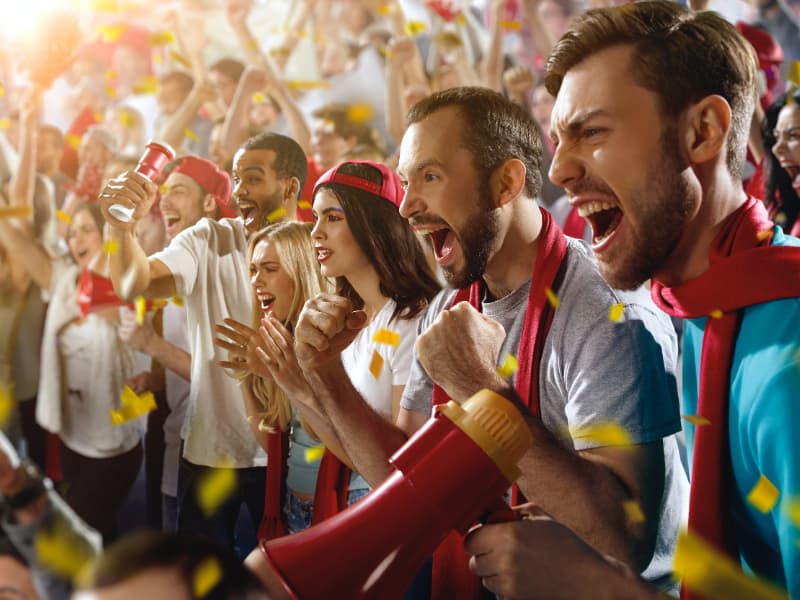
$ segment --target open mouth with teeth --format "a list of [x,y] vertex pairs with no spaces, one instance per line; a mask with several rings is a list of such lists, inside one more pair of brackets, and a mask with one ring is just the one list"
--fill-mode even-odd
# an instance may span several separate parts
[[258,210],[255,205],[247,204],[242,204],[238,204],[238,209],[243,219],[246,228],[251,229],[257,227],[256,221],[258,216]]
[[180,220],[180,215],[173,213],[168,213],[164,212],[163,217],[166,228],[169,233],[173,233],[173,230]]
[[613,204],[606,202],[590,202],[579,207],[578,211],[579,215],[587,219],[592,226],[593,234],[593,245],[597,246],[609,238],[616,231],[622,220],[623,214],[619,207]]
[[432,246],[436,260],[441,264],[447,262],[451,257],[455,248],[456,237],[452,230],[446,227],[425,232]]
[[259,294],[258,296],[262,312],[267,313],[270,309],[275,300],[275,297],[271,295],[265,294]]

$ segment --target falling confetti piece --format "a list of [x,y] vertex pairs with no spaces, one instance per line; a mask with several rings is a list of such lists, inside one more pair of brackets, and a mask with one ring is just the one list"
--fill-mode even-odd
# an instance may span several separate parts
[[422,33],[426,31],[427,27],[424,22],[418,21],[412,21],[407,22],[404,28],[407,35],[411,37],[418,37]]
[[690,415],[682,415],[683,419],[696,426],[708,425],[712,423],[709,420],[701,415],[692,414]]
[[103,113],[99,111],[95,111],[94,113],[93,111],[93,118],[96,123],[101,123],[104,119]]
[[721,319],[723,316],[723,312],[718,309],[714,309],[716,310],[712,310],[709,314],[710,317],[716,319]]
[[148,41],[151,46],[162,46],[174,43],[176,41],[173,33],[167,30],[163,30],[151,34]]
[[378,352],[374,350],[371,359],[370,363],[369,370],[375,379],[379,379],[380,374],[383,366],[384,361],[382,357]]
[[119,4],[116,0],[92,0],[90,4],[91,8],[94,12],[105,12],[109,13],[118,12],[122,9]]
[[199,141],[199,137],[193,130],[189,128],[185,128],[184,131],[184,135],[189,139],[196,142]]
[[11,121],[7,118],[0,118],[0,130],[6,130],[10,128],[11,126]]
[[784,510],[787,515],[792,523],[798,528],[800,528],[800,499],[794,499],[792,500],[787,500],[784,504]]
[[133,128],[135,124],[134,119],[132,115],[129,111],[123,109],[120,113],[119,116],[120,123],[126,128]]
[[65,140],[68,145],[73,149],[77,150],[81,143],[81,136],[73,133],[70,133],[65,136]]
[[180,53],[172,48],[168,54],[174,60],[186,68],[190,70],[192,66],[190,61]]
[[106,70],[104,75],[106,80],[109,81],[115,81],[117,78],[117,73],[115,70],[109,69],[110,70]]
[[14,408],[15,402],[10,390],[5,383],[0,382],[0,427],[4,427],[8,422]]
[[461,37],[456,33],[452,31],[445,31],[438,34],[434,37],[434,42],[443,47],[450,48],[456,48],[462,46],[463,44]]
[[379,5],[377,9],[379,13],[383,16],[387,16],[396,10],[394,4],[385,3]]
[[373,118],[374,112],[370,104],[355,104],[348,107],[346,114],[347,119],[352,123],[359,124],[367,123]]
[[321,459],[325,451],[325,446],[321,445],[317,445],[319,446],[310,447],[305,450],[305,463],[312,463],[317,461]]
[[152,74],[144,77],[139,81],[133,85],[131,89],[134,94],[147,95],[152,95],[157,93],[158,89],[158,78]]
[[271,223],[275,222],[283,218],[286,214],[286,210],[284,207],[280,207],[270,212],[267,216],[267,222]]
[[107,85],[104,90],[106,95],[112,100],[116,99],[117,93],[116,94],[116,89],[111,85]]
[[307,201],[302,200],[298,202],[298,208],[310,210],[312,207],[311,203]]
[[552,306],[553,308],[557,309],[560,305],[560,301],[556,294],[549,288],[545,288],[545,293],[548,301]]
[[509,31],[519,31],[522,27],[522,23],[519,21],[513,20],[511,21],[502,21],[501,26],[504,30]]
[[32,216],[32,207],[27,205],[14,205],[12,206],[0,206],[0,218],[26,218]]
[[[795,84],[796,85],[800,86],[800,61],[795,60],[790,63],[789,68],[787,74],[787,80]],[[787,103],[791,96],[787,95]]]
[[684,531],[679,534],[676,546],[673,568],[676,578],[681,579],[685,587],[701,595],[716,599],[787,600],[787,595],[768,581],[745,574],[741,569],[739,564],[715,549],[696,535]]
[[67,225],[71,225],[72,224],[72,220],[70,216],[70,215],[65,212],[60,210],[56,210],[56,215],[58,219],[59,220]]
[[185,306],[182,297],[176,295],[174,296],[173,296],[171,300],[174,305],[181,307]]
[[200,478],[196,491],[198,504],[207,518],[218,511],[235,490],[236,486],[236,475],[233,469],[229,468],[220,468],[209,471]]
[[222,569],[217,559],[212,556],[200,563],[195,570],[193,580],[193,590],[195,598],[203,598],[218,584],[222,577]]
[[631,438],[627,431],[621,426],[617,424],[607,422],[594,424],[581,427],[571,427],[569,431],[572,438],[588,440],[602,446],[630,446],[632,442]]
[[138,325],[142,325],[144,323],[146,311],[146,299],[142,296],[138,296],[136,299],[136,321]]
[[377,343],[390,345],[396,347],[400,344],[400,334],[394,331],[386,329],[379,329],[374,336],[373,341]]
[[257,104],[262,104],[266,102],[266,97],[263,93],[259,92],[254,92],[256,93],[253,93],[251,98],[252,102],[256,103]]
[[331,84],[329,81],[323,80],[288,80],[287,85],[291,88],[297,90],[322,89],[330,88]]
[[156,409],[156,403],[153,394],[149,391],[142,394],[138,395],[127,385],[123,387],[120,402],[120,410],[110,410],[112,425],[120,425],[129,421],[134,420]]
[[152,59],[153,63],[158,64],[163,63],[163,59],[162,55],[158,53],[154,53],[152,57]]
[[466,25],[466,17],[462,14],[464,13],[459,13],[457,17],[456,15],[455,21],[457,24],[462,25]]
[[628,522],[635,524],[645,523],[645,516],[639,502],[635,500],[630,500],[625,502],[623,506]]
[[117,41],[128,28],[128,26],[124,24],[119,24],[117,25],[101,25],[97,27],[97,30],[104,42],[109,43],[113,43]]
[[35,549],[39,562],[49,570],[67,579],[74,579],[87,563],[93,558],[90,548],[64,523],[58,521],[50,528],[40,528],[35,537]]
[[119,243],[114,240],[108,240],[104,245],[103,251],[107,254],[112,255],[119,251]]
[[609,315],[609,319],[613,322],[620,322],[623,316],[625,307],[624,303],[617,303],[610,307]]
[[5,94],[5,90],[4,86],[0,83],[0,98],[2,98]]
[[513,375],[518,369],[518,362],[515,356],[509,353],[505,355],[505,356],[500,366],[497,367],[497,372],[502,378],[506,379]]
[[772,510],[778,500],[780,494],[777,488],[762,474],[756,484],[749,493],[746,500],[754,507],[761,512],[765,514]]
[[759,232],[756,237],[757,237],[758,241],[763,241],[771,237],[773,232],[774,231],[770,228],[771,229],[766,229]]

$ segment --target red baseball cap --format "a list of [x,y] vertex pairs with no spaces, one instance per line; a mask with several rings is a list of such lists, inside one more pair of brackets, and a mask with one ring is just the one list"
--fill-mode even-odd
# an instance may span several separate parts
[[[340,163],[323,174],[317,181],[313,191],[312,197],[323,184],[334,183],[359,189],[373,194],[391,203],[399,209],[405,193],[399,178],[396,173],[385,165],[374,161],[353,160]],[[382,174],[382,183],[378,184],[353,174],[339,172],[341,167],[350,164],[363,164],[374,168]]]
[[195,181],[213,196],[220,212],[220,218],[234,218],[236,214],[235,210],[229,206],[231,191],[231,184],[229,175],[212,162],[192,155],[183,157],[180,163],[172,172],[185,174]]

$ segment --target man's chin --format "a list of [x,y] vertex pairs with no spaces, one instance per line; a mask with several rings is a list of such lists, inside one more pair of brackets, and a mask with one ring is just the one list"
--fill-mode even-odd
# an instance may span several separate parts
[[618,266],[613,266],[601,260],[598,261],[601,274],[610,287],[620,290],[634,290],[640,287],[646,281],[650,278],[650,274],[642,272],[641,269],[621,268]]

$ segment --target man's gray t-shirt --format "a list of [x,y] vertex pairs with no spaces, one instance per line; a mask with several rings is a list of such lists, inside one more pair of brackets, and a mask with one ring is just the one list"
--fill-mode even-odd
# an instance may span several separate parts
[[[556,293],[560,301],[544,343],[539,373],[539,394],[541,418],[546,428],[571,449],[582,450],[604,445],[602,441],[580,434],[594,425],[612,423],[625,429],[632,443],[642,444],[664,439],[666,477],[660,517],[660,528],[654,556],[643,576],[653,582],[669,575],[682,507],[688,497],[688,480],[681,464],[675,434],[681,427],[675,375],[678,349],[674,329],[668,317],[657,309],[644,287],[631,292],[611,290],[602,278],[586,243],[568,238],[568,249],[563,279]],[[507,354],[518,355],[530,287],[529,282],[503,298],[482,304],[482,312],[503,326],[507,334],[499,356],[500,361]],[[407,410],[430,413],[433,385],[415,355],[408,382],[400,405]],[[420,322],[420,333],[432,324],[439,312],[449,307],[456,292],[447,288],[434,299]],[[610,310],[616,303],[625,305],[620,321],[611,321]]]

